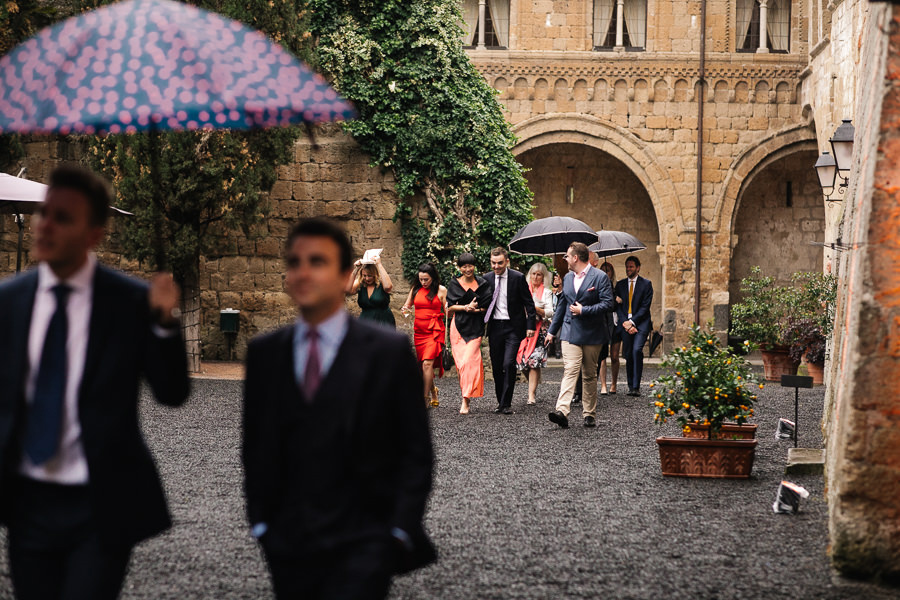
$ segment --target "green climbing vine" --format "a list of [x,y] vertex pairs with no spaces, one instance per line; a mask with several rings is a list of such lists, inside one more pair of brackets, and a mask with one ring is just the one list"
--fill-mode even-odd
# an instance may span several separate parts
[[532,219],[532,194],[511,151],[515,139],[491,88],[472,65],[462,46],[461,11],[457,0],[308,0],[317,67],[330,75],[341,94],[354,102],[361,116],[344,127],[372,157],[372,164],[393,170],[399,201],[395,217],[403,221],[403,274],[411,279],[420,263],[432,260],[445,278],[459,253],[470,250],[486,266],[490,247],[506,245],[515,232]]

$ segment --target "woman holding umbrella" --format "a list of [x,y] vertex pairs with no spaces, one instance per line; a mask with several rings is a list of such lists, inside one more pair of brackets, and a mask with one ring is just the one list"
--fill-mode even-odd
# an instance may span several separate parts
[[438,377],[443,375],[441,356],[445,343],[445,329],[444,316],[446,305],[447,289],[439,283],[439,276],[434,266],[428,262],[419,266],[417,275],[406,301],[401,310],[406,316],[412,308],[415,314],[414,325],[414,342],[418,359],[423,371],[425,401],[435,407],[438,406],[438,391],[434,383],[434,364],[436,360],[440,369]]
[[491,287],[483,278],[475,274],[475,257],[470,253],[464,253],[459,256],[457,264],[462,275],[449,281],[447,296],[448,314],[452,316],[449,334],[453,357],[459,376],[462,398],[459,414],[468,414],[470,399],[484,397],[484,378],[481,345],[484,329],[484,313],[492,298]]

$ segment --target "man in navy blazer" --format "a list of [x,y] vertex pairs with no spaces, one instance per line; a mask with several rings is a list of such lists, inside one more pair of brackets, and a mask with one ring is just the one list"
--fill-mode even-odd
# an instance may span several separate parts
[[138,427],[139,380],[145,378],[159,403],[176,406],[184,402],[189,394],[186,354],[178,318],[179,292],[170,275],[159,274],[149,285],[99,265],[91,250],[103,239],[110,197],[104,182],[92,173],[72,166],[62,166],[52,172],[46,197],[33,221],[35,236],[33,251],[39,266],[0,284],[0,419],[0,519],[7,525],[10,569],[17,599],[117,598],[134,544],[171,526],[164,495],[152,457]]
[[639,276],[641,264],[637,256],[629,256],[626,260],[626,278],[619,281],[615,288],[617,313],[622,339],[622,354],[626,361],[628,396],[641,396],[640,387],[643,363],[643,348],[651,330],[651,318],[650,311],[653,295],[652,283],[647,279]]
[[244,394],[243,457],[248,520],[267,558],[277,599],[381,598],[387,595],[392,575],[426,565],[437,557],[421,523],[432,483],[433,452],[426,409],[421,399],[422,374],[406,335],[350,317],[345,308],[345,286],[352,267],[352,248],[344,231],[328,220],[310,219],[299,223],[290,233],[286,246],[286,290],[299,308],[296,322],[255,339],[248,345]]
[[572,400],[579,373],[582,377],[582,394],[584,427],[596,426],[597,386],[597,372],[598,360],[602,346],[610,342],[606,315],[613,307],[612,285],[605,273],[589,264],[589,251],[585,244],[576,241],[570,245],[565,256],[569,269],[563,281],[563,293],[552,320],[547,338],[548,344],[558,333],[561,337],[564,366],[564,372],[555,411],[549,414],[549,420],[566,429]]
[[508,268],[509,260],[506,249],[499,247],[493,249],[490,256],[492,271],[484,274],[484,278],[491,286],[492,299],[485,314],[486,334],[489,338],[489,348],[498,406],[494,413],[512,414],[511,403],[517,374],[516,357],[522,339],[535,334],[536,314],[534,301],[524,275],[518,271]]

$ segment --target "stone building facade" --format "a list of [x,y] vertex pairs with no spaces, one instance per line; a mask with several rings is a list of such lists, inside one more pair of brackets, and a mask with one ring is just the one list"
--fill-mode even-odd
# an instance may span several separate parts
[[[739,282],[754,264],[783,280],[796,270],[832,269],[841,281],[838,321],[832,347],[825,424],[832,557],[837,567],[851,575],[900,577],[900,421],[900,396],[892,379],[897,370],[900,317],[896,314],[897,194],[891,177],[900,159],[896,151],[898,9],[863,0],[462,0],[469,57],[494,89],[519,140],[514,149],[535,195],[535,216],[572,215],[596,227],[633,232],[648,246],[639,256],[656,290],[652,312],[669,345],[684,339],[698,301],[701,323],[713,319],[721,332],[727,328],[727,307],[739,299]],[[235,355],[242,358],[246,338],[291,320],[293,311],[283,289],[280,252],[290,223],[303,215],[329,215],[345,222],[358,251],[381,246],[388,271],[396,275],[395,311],[409,288],[400,278],[400,228],[392,219],[396,199],[390,174],[372,168],[355,143],[332,128],[322,129],[317,150],[304,139],[297,144],[295,164],[282,168],[271,194],[271,217],[256,238],[238,241],[238,254],[205,257],[201,271],[204,357],[227,358],[226,339],[218,329],[219,310],[233,307],[242,311]],[[841,119],[852,118],[858,125],[856,164],[843,202],[824,202],[812,165]],[[64,143],[38,141],[29,145],[29,177],[42,181],[53,162],[76,158]],[[15,225],[4,218],[0,235],[0,270],[13,271],[15,263]],[[141,266],[121,259],[113,241],[101,253],[104,260],[138,273]],[[840,253],[814,245],[842,239],[854,249]],[[700,230],[699,298],[695,297],[698,226]],[[621,256],[612,260],[621,278],[624,270]]]

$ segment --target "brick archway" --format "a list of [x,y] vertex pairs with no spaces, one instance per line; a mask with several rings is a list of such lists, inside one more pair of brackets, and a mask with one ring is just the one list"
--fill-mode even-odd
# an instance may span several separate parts
[[[742,153],[733,161],[731,167],[725,177],[722,192],[716,202],[714,216],[708,227],[712,230],[732,232],[739,205],[741,194],[754,177],[772,163],[794,153],[809,150],[817,150],[816,134],[813,125],[803,125],[771,135]],[[814,165],[810,164],[810,170]]]
[[676,190],[668,174],[648,145],[626,130],[592,116],[573,113],[536,116],[515,125],[512,129],[519,140],[512,152],[518,156],[528,151],[550,144],[570,143],[590,146],[608,154],[620,161],[637,177],[649,195],[659,228],[660,244],[665,245],[669,234],[675,235],[685,227],[677,204]]

